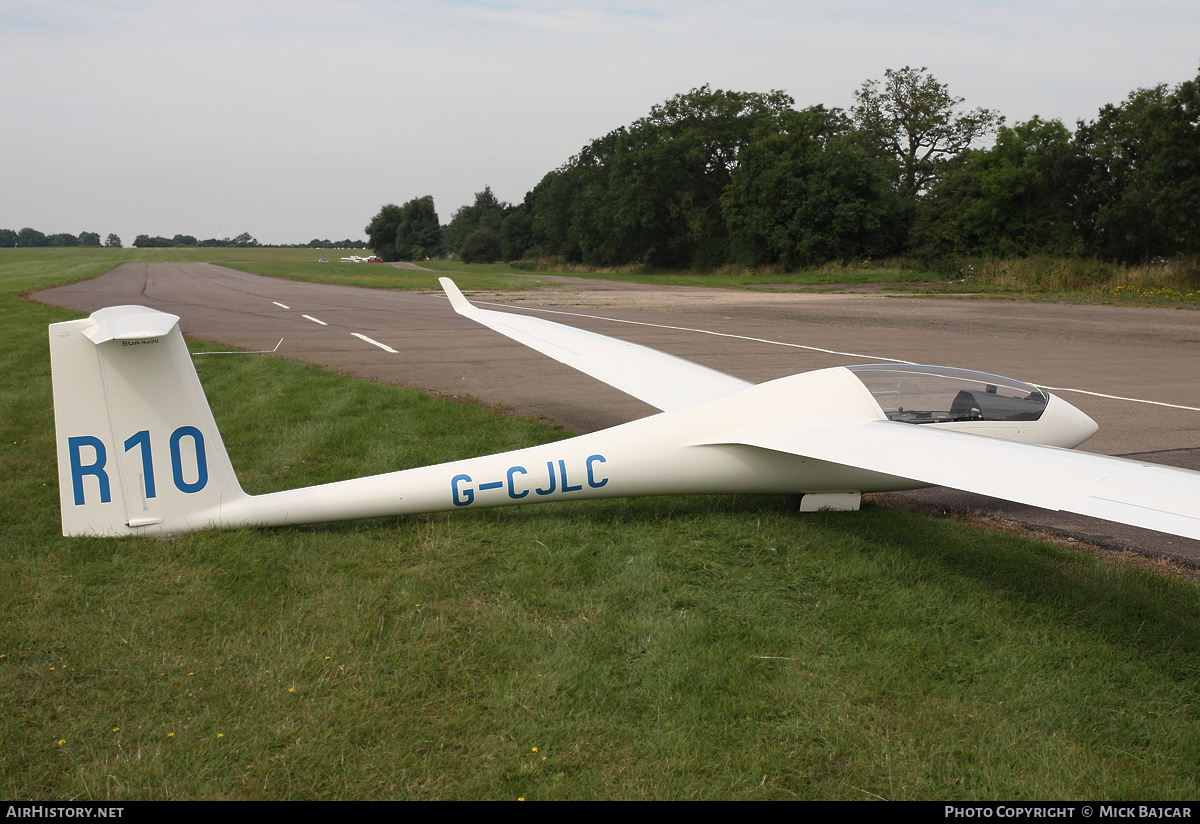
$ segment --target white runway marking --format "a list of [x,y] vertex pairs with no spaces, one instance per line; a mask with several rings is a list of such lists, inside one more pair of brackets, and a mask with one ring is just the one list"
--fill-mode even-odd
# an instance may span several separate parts
[[506,304],[472,301],[481,305],[491,305],[510,309],[527,310],[601,320],[610,322],[697,333],[808,350],[827,354],[912,365],[918,364],[896,358],[875,356],[827,349],[730,333],[723,333],[702,329],[628,320],[528,306],[518,307]]
[[355,337],[368,343],[378,347],[389,353],[397,354],[397,351],[389,346],[359,333],[350,333]]
[[273,304],[282,308],[286,309],[290,309],[290,306],[288,306],[279,302],[273,300]]
[[1195,411],[1200,412],[1200,408],[1163,402],[1112,395],[1086,390],[1061,387],[1053,387],[1035,383],[1040,388],[1061,392],[1071,392],[1112,399],[1154,405],[1191,411]]
[[318,319],[308,315],[304,314],[302,317],[323,326],[327,326],[328,324]]
[[204,352],[198,352],[192,353],[192,357],[206,355],[229,354],[273,354],[279,349],[283,341],[282,337],[272,350],[256,350],[252,351],[234,350],[228,350]]
[[[695,328],[643,322],[529,306],[516,307],[511,305],[478,301],[482,305],[489,305],[512,309],[534,311],[620,323],[679,331],[684,331],[807,350],[826,354],[882,361],[915,366],[915,362],[894,358],[839,351],[786,342]],[[1199,412],[1200,407],[1196,407],[1114,395],[1080,389],[1049,386],[1033,381],[1034,385],[1051,391],[1076,393],[1117,400]]]

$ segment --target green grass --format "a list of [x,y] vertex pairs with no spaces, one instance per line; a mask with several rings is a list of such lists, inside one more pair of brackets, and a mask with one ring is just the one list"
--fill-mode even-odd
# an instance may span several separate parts
[[561,274],[577,277],[662,285],[757,289],[770,286],[829,286],[838,285],[922,283],[936,277],[926,270],[909,268],[903,262],[893,261],[852,265],[834,264],[793,272],[732,269],[705,273],[664,271],[647,271],[640,267],[627,267],[616,269],[548,264],[533,262],[517,262],[513,264],[464,264],[459,261],[427,261],[420,264],[440,272],[534,273]]
[[[93,273],[98,265],[67,256],[61,267],[0,256],[0,437],[0,796],[28,799],[496,798],[1193,799],[1200,793],[1200,587],[1041,543],[869,505],[862,512],[797,515],[781,497],[697,497],[555,504],[292,528],[199,533],[170,541],[60,537],[45,325],[70,314],[18,300],[14,292]],[[538,424],[265,357],[199,359],[200,372],[242,483],[259,492],[527,445],[566,435]]]
[[[231,259],[223,265],[263,275],[312,282],[371,288],[418,290],[440,290],[437,272],[403,269],[380,263],[349,263],[340,261],[340,257],[349,253],[342,250],[328,250],[318,254],[310,250],[255,250],[259,255]],[[498,290],[535,289],[545,282],[533,274],[502,265],[469,265],[457,262],[449,267],[461,287],[470,290]],[[289,255],[287,259],[267,254],[274,251],[308,251],[307,257]],[[326,257],[329,262],[319,263],[320,256]]]
[[[1020,258],[977,258],[927,263],[905,257],[874,261],[835,262],[794,272],[727,267],[711,273],[650,271],[637,266],[611,270],[546,262],[521,262],[519,271],[559,272],[573,276],[652,284],[720,288],[771,289],[782,287],[805,287],[837,291],[874,284],[884,290],[922,295],[1129,305],[1195,307],[1200,304],[1200,264],[1193,260],[1157,260],[1134,266],[1088,259],[1039,256]],[[453,262],[428,264],[438,268],[465,268]]]
[[468,264],[457,261],[423,261],[420,265],[433,271],[406,270],[382,264],[342,263],[339,258],[364,251],[254,248],[75,249],[0,249],[0,266],[63,277],[86,271],[102,271],[124,261],[205,261],[272,277],[359,287],[437,291],[437,276],[451,274],[463,290],[519,290],[540,288],[546,281],[540,276],[553,274],[660,285],[766,290],[794,287],[835,291],[870,285],[892,292],[937,296],[1115,304],[1120,305],[1192,307],[1200,306],[1200,269],[1195,261],[1159,261],[1133,266],[1091,260],[1037,256],[1025,258],[948,260],[928,265],[906,258],[856,262],[837,262],[795,272],[761,271],[732,268],[709,273],[644,271],[640,266],[609,270],[578,266],[558,266],[543,262]]
[[[324,250],[281,248],[187,248],[118,249],[96,248],[38,248],[0,249],[0,270],[15,292],[99,274],[123,262],[208,262],[262,275],[303,281],[360,287],[413,290],[439,290],[438,273],[401,269],[389,265],[341,262],[340,257],[366,253],[362,250]],[[469,290],[504,290],[537,288],[545,282],[535,275],[503,265],[474,266],[458,263],[451,267],[460,286]]]
[[1133,305],[1194,307],[1200,304],[1200,262],[1187,260],[1175,261],[1159,260],[1137,265],[1125,265],[1095,260],[1034,256],[1027,258],[989,258],[942,262],[937,272],[948,280],[939,289],[948,294],[978,294],[987,296],[1048,301],[1079,302]]

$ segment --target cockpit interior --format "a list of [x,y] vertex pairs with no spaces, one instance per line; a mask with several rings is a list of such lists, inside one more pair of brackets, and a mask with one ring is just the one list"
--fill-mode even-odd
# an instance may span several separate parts
[[848,367],[865,386],[890,420],[914,424],[976,422],[1027,422],[1039,420],[1047,407],[1049,395],[1031,384],[995,375],[950,367],[890,364],[872,364]]

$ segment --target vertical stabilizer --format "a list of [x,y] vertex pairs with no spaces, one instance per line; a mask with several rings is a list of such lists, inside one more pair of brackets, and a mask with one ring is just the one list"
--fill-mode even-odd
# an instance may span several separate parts
[[178,317],[139,306],[123,306],[100,310],[87,319],[54,324],[49,327],[63,535],[163,534],[215,525],[223,508],[244,498],[178,327]]

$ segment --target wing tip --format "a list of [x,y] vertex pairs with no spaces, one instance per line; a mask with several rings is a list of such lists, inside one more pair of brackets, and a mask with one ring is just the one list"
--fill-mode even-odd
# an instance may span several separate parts
[[444,277],[439,277],[439,283],[442,287],[444,292],[450,301],[452,306],[457,313],[462,315],[466,315],[474,308],[467,300],[454,282],[450,278]]

